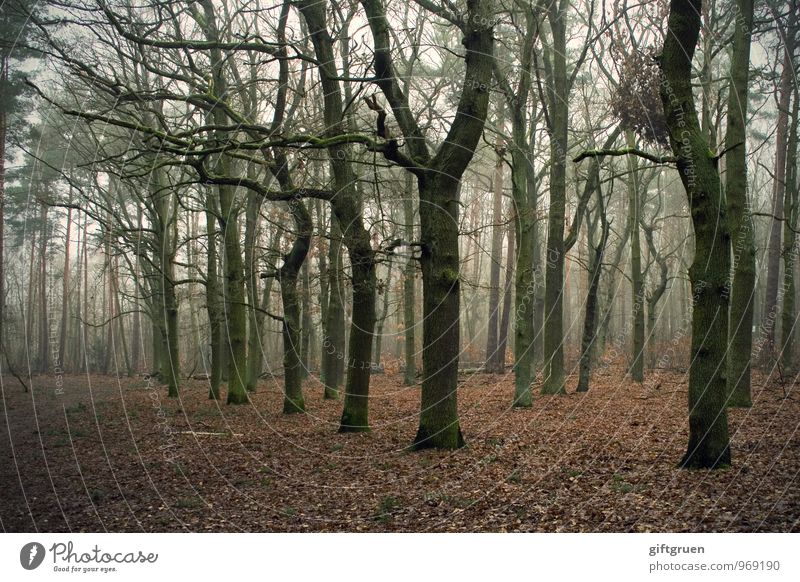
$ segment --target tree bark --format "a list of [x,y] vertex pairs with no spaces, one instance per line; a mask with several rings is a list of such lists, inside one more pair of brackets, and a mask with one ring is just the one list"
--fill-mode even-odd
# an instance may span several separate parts
[[784,374],[791,375],[795,373],[794,344],[795,318],[795,294],[796,236],[795,232],[798,214],[797,170],[798,128],[798,118],[800,99],[800,94],[795,86],[791,122],[788,139],[784,203],[786,218],[783,227],[783,244],[782,255],[784,266],[784,272],[781,333],[781,362]]
[[509,324],[512,304],[512,290],[514,278],[516,246],[516,220],[512,211],[512,221],[509,226],[508,231],[507,246],[506,255],[507,259],[503,297],[503,309],[498,334],[498,342],[496,362],[496,368],[497,373],[504,373]]
[[219,280],[218,269],[216,219],[217,211],[213,188],[209,185],[206,190],[205,212],[207,243],[206,268],[206,308],[209,324],[210,360],[209,399],[219,400],[222,377],[223,328],[224,320],[221,303],[221,285]]
[[778,111],[774,176],[773,184],[772,217],[768,247],[766,287],[763,315],[766,321],[761,324],[766,333],[765,356],[769,362],[775,357],[775,340],[777,323],[778,293],[782,244],[781,238],[784,216],[784,205],[788,130],[790,101],[792,89],[794,67],[792,58],[794,30],[797,16],[794,12],[790,12],[785,41],[783,67],[779,85]]
[[598,186],[598,196],[599,200],[598,211],[599,215],[597,220],[601,221],[601,236],[597,246],[593,245],[591,232],[587,233],[587,243],[589,254],[588,284],[583,331],[581,342],[581,353],[579,365],[579,377],[577,392],[585,392],[589,390],[591,369],[593,360],[593,351],[597,336],[597,309],[599,285],[602,271],[602,261],[610,230],[610,226],[604,215],[605,211],[602,199],[602,193]]
[[[498,325],[500,314],[500,277],[502,265],[502,246],[504,230],[502,223],[503,197],[503,148],[502,129],[497,135],[495,141],[495,153],[496,159],[492,183],[493,193],[492,231],[490,255],[490,272],[489,295],[487,323],[487,340],[485,362],[486,371],[490,373],[501,373],[498,351],[499,344]],[[497,115],[497,126],[502,128],[504,121],[504,101],[501,100]]]
[[38,360],[39,366],[39,371],[44,372],[48,371],[50,360],[50,336],[47,301],[47,245],[49,237],[47,235],[48,205],[41,204],[40,218],[41,224],[41,233],[39,243],[39,267],[40,273],[39,284],[40,288],[39,293],[39,355]]
[[[258,316],[258,307],[260,299],[259,286],[259,279],[257,271],[256,248],[261,198],[253,191],[248,191],[245,214],[245,274],[248,309],[248,334],[246,391],[255,393],[260,373],[262,361],[262,354]],[[249,177],[256,178],[251,165],[247,165]]]
[[[376,281],[374,252],[371,246],[370,236],[361,214],[361,203],[355,187],[356,180],[351,164],[349,147],[343,144],[335,144],[328,148],[329,156],[336,195],[331,202],[332,209],[343,231],[343,238],[349,254],[352,276],[353,305],[359,307],[353,309],[348,354],[348,371],[345,389],[345,400],[340,425],[339,432],[361,432],[369,430],[368,416],[370,369],[373,336],[375,324],[375,297]],[[324,5],[312,0],[302,0],[298,6],[306,21],[319,65],[318,70],[324,94],[324,124],[328,135],[338,135],[344,133],[346,126],[343,111],[342,93],[336,68],[332,40],[326,26],[326,10]]]
[[327,287],[327,311],[324,323],[324,335],[322,357],[324,392],[324,399],[338,399],[340,386],[342,381],[342,362],[345,356],[345,326],[343,302],[344,290],[341,283],[342,241],[341,232],[336,217],[331,215],[330,242],[328,250]]
[[548,81],[549,109],[551,127],[550,138],[550,203],[546,252],[544,344],[544,380],[541,390],[543,394],[565,394],[563,311],[565,252],[564,243],[564,231],[566,196],[566,161],[568,141],[568,109],[566,51],[566,14],[558,2],[554,1],[549,4],[547,15],[553,38],[551,77]]
[[311,217],[302,200],[293,200],[288,205],[294,221],[297,233],[290,252],[284,256],[283,264],[278,272],[283,306],[284,378],[284,399],[283,410],[284,414],[302,412],[306,409],[302,390],[303,372],[303,360],[301,350],[302,331],[301,326],[300,299],[297,287],[298,279],[309,249],[313,228]]
[[[416,300],[415,285],[417,266],[415,258],[410,254],[405,266],[403,276],[403,315],[404,337],[404,359],[405,363],[404,380],[405,385],[410,386],[416,383],[417,370],[416,365],[415,308]],[[405,236],[408,241],[414,240],[414,208],[412,175],[408,172],[405,177],[405,193],[403,202],[404,212]]]
[[72,224],[72,208],[68,208],[64,252],[64,262],[62,282],[62,293],[61,320],[59,338],[59,349],[57,365],[61,371],[66,367],[66,350],[68,327],[70,267],[70,259]]
[[[638,158],[633,155],[628,155],[628,168],[630,172],[628,179],[628,227],[630,231],[631,252],[630,257],[631,275],[632,311],[632,351],[629,372],[632,379],[640,384],[644,378],[645,323],[644,318],[644,283],[641,262],[641,250],[639,226],[641,213],[640,206],[640,187]],[[636,147],[635,139],[632,131],[626,131],[626,139],[628,147]]]
[[667,34],[660,62],[663,77],[660,90],[672,150],[677,160],[677,167],[689,201],[695,236],[695,254],[689,273],[693,294],[691,361],[689,377],[689,441],[686,453],[680,463],[681,468],[717,468],[729,465],[731,460],[727,419],[726,354],[728,331],[728,300],[726,292],[730,268],[730,237],[720,194],[720,183],[717,162],[709,148],[699,123],[691,83],[692,60],[699,36],[701,7],[701,0],[671,0]]

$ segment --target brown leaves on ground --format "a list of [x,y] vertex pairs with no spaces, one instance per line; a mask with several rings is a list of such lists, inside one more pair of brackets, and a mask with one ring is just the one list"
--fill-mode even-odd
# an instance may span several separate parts
[[165,388],[149,385],[144,378],[65,377],[63,395],[55,393],[55,378],[35,377],[31,394],[4,380],[0,456],[0,525],[4,531],[723,531],[798,531],[800,496],[797,477],[800,466],[800,408],[796,394],[785,398],[781,386],[755,384],[753,409],[730,411],[734,466],[717,472],[677,470],[687,440],[686,375],[662,374],[640,386],[616,372],[603,371],[586,395],[536,396],[531,410],[512,410],[513,377],[480,375],[465,377],[459,390],[461,421],[468,447],[457,451],[407,452],[417,426],[420,387],[404,387],[400,375],[373,377],[370,434],[337,434],[341,402],[322,400],[320,383],[309,379],[306,388],[307,415],[281,415],[280,384],[264,380],[248,405],[233,407],[207,400],[207,384],[197,380],[185,382],[180,400],[167,398]]

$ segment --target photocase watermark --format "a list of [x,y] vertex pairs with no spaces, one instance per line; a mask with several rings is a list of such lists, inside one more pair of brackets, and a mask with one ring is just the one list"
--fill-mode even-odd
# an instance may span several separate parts
[[52,323],[49,326],[50,338],[49,337],[50,352],[50,356],[53,363],[52,373],[54,374],[55,384],[55,388],[54,392],[58,397],[64,394],[64,387],[63,377],[64,371],[61,365],[60,359],[61,353],[60,334],[57,333]]
[[40,542],[29,542],[20,549],[20,565],[26,570],[34,570],[42,565],[48,553],[52,559],[52,568],[54,572],[87,573],[104,573],[117,572],[117,565],[128,564],[154,564],[158,559],[160,554],[141,550],[127,551],[105,551],[96,544],[91,548],[85,551],[78,550],[72,541],[60,542],[53,543],[47,551]]
[[20,551],[20,565],[26,570],[33,570],[39,567],[42,563],[46,555],[45,549],[43,545],[37,542],[30,542],[25,544]]
[[159,448],[166,462],[172,464],[177,464],[177,459],[176,454],[177,444],[175,441],[175,432],[169,423],[167,415],[162,405],[158,391],[153,380],[154,375],[146,375],[145,380],[146,384],[145,389],[148,390],[151,403],[156,412],[157,419],[156,423],[165,437],[165,442]]

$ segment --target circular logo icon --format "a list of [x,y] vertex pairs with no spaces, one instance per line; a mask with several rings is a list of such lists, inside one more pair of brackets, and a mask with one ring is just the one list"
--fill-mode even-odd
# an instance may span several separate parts
[[40,566],[45,557],[45,549],[43,545],[37,542],[30,542],[23,546],[20,552],[20,562],[23,568],[27,570],[33,570]]

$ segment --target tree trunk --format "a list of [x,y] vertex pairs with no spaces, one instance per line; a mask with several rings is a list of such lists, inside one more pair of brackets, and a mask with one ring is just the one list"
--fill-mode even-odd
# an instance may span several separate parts
[[699,123],[691,83],[692,60],[699,35],[701,7],[701,0],[671,0],[667,34],[660,64],[663,76],[660,90],[672,150],[677,160],[677,167],[689,201],[695,236],[695,256],[689,271],[693,294],[691,357],[689,380],[689,441],[687,451],[680,463],[682,468],[715,468],[729,465],[731,459],[727,420],[726,355],[728,332],[728,300],[726,292],[730,268],[730,239],[724,209],[721,203],[719,172]]
[[523,116],[518,120],[516,116],[512,120],[514,124],[513,131],[512,170],[512,194],[515,210],[515,237],[518,241],[515,258],[509,257],[509,261],[516,259],[514,335],[514,365],[515,385],[513,405],[520,408],[526,408],[532,405],[531,387],[534,377],[535,348],[534,344],[536,332],[534,325],[537,294],[534,269],[536,236],[535,195],[528,181],[529,166],[526,154],[527,148]]
[[66,352],[69,304],[70,257],[72,224],[72,208],[68,209],[65,239],[64,256],[64,264],[62,282],[62,293],[61,320],[59,338],[59,349],[57,365],[62,372],[66,365]]
[[[5,154],[7,131],[6,124],[7,120],[4,108],[0,110],[0,355],[5,354],[5,306],[6,302],[5,263],[5,240],[4,236],[5,216]],[[7,84],[8,72],[8,58],[3,56],[0,61],[0,84]]]
[[[460,350],[459,309],[460,303],[459,282],[458,209],[461,178],[470,162],[482,134],[488,109],[494,47],[492,4],[485,0],[467,0],[467,18],[469,25],[464,27],[465,75],[455,116],[445,139],[432,157],[422,131],[411,114],[408,99],[399,84],[392,60],[390,42],[390,26],[382,3],[377,0],[362,0],[374,41],[375,82],[384,94],[405,137],[410,157],[404,157],[404,164],[417,177],[420,202],[426,208],[421,214],[421,256],[423,287],[423,375],[420,420],[413,447],[417,449],[433,447],[450,449],[462,446],[464,442],[459,426],[457,407],[458,358]],[[403,156],[392,146],[383,150],[386,157],[403,161]]]
[[373,360],[373,370],[376,368],[381,369],[382,341],[385,322],[388,314],[389,306],[389,297],[391,286],[391,275],[392,277],[391,263],[387,263],[387,272],[386,279],[382,286],[383,299],[382,304],[381,316],[376,319],[376,325],[375,342]]
[[[598,216],[598,220],[602,221],[600,242],[595,246],[591,242],[591,233],[587,233],[587,244],[589,253],[588,288],[586,302],[579,368],[579,377],[577,392],[586,392],[589,388],[593,354],[592,353],[597,339],[597,309],[599,285],[602,271],[602,260],[610,229],[610,226],[604,216]],[[598,213],[606,212],[602,205],[602,193],[598,188],[598,195],[600,202]]]
[[164,320],[162,324],[162,348],[163,352],[161,359],[162,369],[161,373],[168,386],[168,397],[178,397],[180,378],[179,344],[180,338],[180,333],[178,317],[178,302],[174,282],[174,269],[172,260],[168,260],[164,266],[163,303],[163,314]]
[[208,186],[206,192],[205,212],[207,240],[206,275],[206,306],[209,322],[210,362],[209,399],[220,400],[220,386],[222,379],[222,366],[223,338],[222,327],[224,323],[224,317],[221,307],[221,291],[217,265],[218,261],[217,250],[216,217],[215,219],[216,206],[212,187]]
[[[328,147],[335,195],[331,201],[332,208],[341,228],[350,259],[353,285],[353,305],[359,307],[353,309],[348,355],[348,371],[345,392],[345,400],[340,425],[339,432],[361,432],[369,430],[368,416],[370,368],[372,352],[372,340],[375,323],[375,297],[376,281],[374,252],[371,246],[370,235],[364,224],[359,197],[354,186],[356,182],[350,159],[349,146],[340,143]],[[337,135],[343,133],[346,127],[343,115],[343,103],[331,38],[326,27],[326,6],[312,0],[303,0],[297,4],[307,23],[319,65],[318,70],[324,95],[324,125],[328,135]]]
[[327,313],[323,324],[325,336],[323,342],[322,358],[324,390],[324,399],[339,399],[339,387],[342,381],[342,368],[341,363],[345,356],[345,326],[343,302],[343,295],[344,291],[341,281],[341,264],[342,260],[341,239],[341,233],[336,216],[331,216],[330,237],[327,276],[328,285],[327,304]]
[[[133,320],[132,343],[131,366],[135,373],[140,372],[140,365],[142,340],[141,317],[140,315],[141,303],[140,285],[134,284],[134,307]],[[139,280],[141,272],[140,257],[136,254],[134,266],[134,277]],[[142,214],[141,205],[137,203],[137,227],[141,233],[142,223]],[[80,290],[80,267],[78,271],[79,288]],[[80,304],[80,300],[78,300],[78,305]],[[140,238],[137,243],[141,242]]]
[[[486,371],[490,373],[501,373],[498,352],[498,322],[500,315],[500,278],[502,263],[502,246],[504,229],[502,224],[503,196],[503,145],[502,132],[499,132],[495,140],[495,152],[496,160],[492,183],[493,191],[492,234],[490,256],[490,272],[489,295],[487,323],[487,340],[485,362]],[[504,120],[504,101],[501,102],[497,115],[497,127],[502,127]]]
[[[628,227],[630,231],[631,257],[632,327],[632,345],[631,364],[629,370],[631,378],[636,382],[642,383],[644,377],[644,347],[645,333],[644,310],[644,283],[641,262],[641,250],[639,226],[641,213],[640,206],[640,187],[638,157],[629,154],[628,159],[628,168],[630,172],[628,179]],[[636,147],[635,139],[631,131],[626,131],[626,139],[628,147]]]
[[39,372],[45,372],[48,370],[50,361],[50,335],[47,300],[47,249],[49,237],[47,235],[48,206],[42,203],[40,216],[41,226],[41,234],[39,242],[39,265],[40,273],[39,284],[40,288],[39,293],[39,310],[40,314],[39,321]]
[[516,221],[512,213],[512,221],[509,225],[508,231],[507,250],[506,254],[507,258],[507,263],[503,299],[503,309],[499,329],[498,346],[497,350],[496,367],[497,373],[505,373],[505,359],[512,302],[512,289],[514,278],[516,235]]
[[301,324],[301,374],[302,378],[307,378],[312,364],[311,343],[313,321],[311,311],[310,280],[309,265],[309,261],[304,261],[301,271],[302,282],[301,283],[301,309],[302,313]]
[[126,373],[129,377],[133,375],[133,371],[128,350],[128,344],[127,335],[125,331],[123,314],[120,296],[119,281],[117,277],[119,270],[118,258],[115,258],[114,276],[112,280],[112,298],[115,306],[116,322],[118,329],[118,335],[120,339],[120,347],[125,365]]
[[284,401],[283,410],[284,414],[302,412],[306,409],[302,390],[303,372],[303,361],[301,351],[302,332],[301,327],[300,299],[297,288],[298,279],[309,249],[313,228],[311,217],[302,200],[294,200],[288,204],[296,226],[297,234],[290,252],[284,256],[284,262],[278,272],[283,306],[284,378]]
[[414,448],[460,448],[464,443],[457,414],[457,392],[458,356],[460,349],[459,308],[460,300],[460,267],[458,237],[459,182],[448,175],[430,173],[419,180],[420,199],[428,209],[420,214],[422,251],[421,258],[423,288],[423,364],[424,368],[419,429],[414,441]]
[[[404,338],[404,359],[405,363],[404,380],[405,385],[410,386],[415,384],[417,372],[416,365],[416,336],[415,306],[416,302],[415,286],[417,263],[411,252],[404,268],[403,281],[403,316]],[[414,240],[414,213],[413,184],[411,174],[407,173],[405,177],[405,194],[403,202],[404,210],[405,237],[409,242]]]
[[792,119],[788,138],[787,153],[786,184],[785,188],[784,205],[786,217],[783,227],[783,249],[782,254],[784,265],[784,273],[781,336],[781,361],[784,375],[793,375],[795,371],[794,350],[795,312],[795,276],[796,250],[795,246],[796,238],[795,230],[797,225],[798,205],[797,178],[798,118],[800,95],[795,86],[792,113]]
[[794,23],[796,16],[792,11],[789,16],[788,32],[785,41],[783,68],[779,85],[778,114],[776,136],[776,146],[774,177],[773,184],[772,217],[768,247],[766,289],[763,316],[766,320],[762,325],[766,333],[766,339],[764,347],[767,351],[764,355],[770,362],[775,355],[775,338],[780,270],[780,261],[782,248],[781,233],[783,224],[786,168],[788,121],[794,69],[792,60]]
[[[245,260],[244,264],[248,310],[247,378],[245,387],[248,392],[255,392],[260,374],[262,354],[257,313],[257,308],[260,300],[259,285],[259,279],[257,271],[256,248],[261,197],[253,191],[248,191],[245,215]],[[255,179],[255,173],[251,164],[248,164],[248,178]]]
[[563,311],[565,249],[564,244],[564,232],[566,193],[566,161],[568,141],[568,109],[566,51],[566,13],[558,7],[559,2],[550,3],[548,16],[553,38],[551,78],[548,83],[551,130],[550,141],[550,201],[546,255],[544,343],[544,382],[541,390],[543,394],[565,394]]

